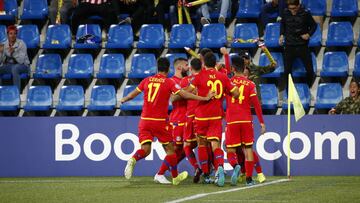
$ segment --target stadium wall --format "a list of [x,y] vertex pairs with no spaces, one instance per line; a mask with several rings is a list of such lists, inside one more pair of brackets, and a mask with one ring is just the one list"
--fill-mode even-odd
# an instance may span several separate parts
[[[0,121],[0,177],[49,176],[122,176],[127,161],[139,146],[136,135],[139,117],[12,117],[8,118],[2,117]],[[334,116],[322,115],[307,115],[296,123],[292,117],[291,142],[291,175],[360,175],[360,160],[358,151],[360,150],[360,115],[338,115]],[[266,175],[286,175],[287,146],[286,133],[287,120],[286,116],[265,116],[265,121],[267,125],[267,133],[259,137],[259,123],[254,123],[257,140],[256,149],[261,159],[261,164]],[[151,176],[155,174],[165,153],[161,146],[158,142],[154,142],[152,152],[146,159],[139,162],[135,167],[134,176]],[[181,170],[194,171],[186,161],[182,161],[178,168]],[[224,168],[231,169],[227,163]]]

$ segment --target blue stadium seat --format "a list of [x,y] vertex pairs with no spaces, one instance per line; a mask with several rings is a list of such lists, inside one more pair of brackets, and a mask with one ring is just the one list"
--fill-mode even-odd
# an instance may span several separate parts
[[7,30],[5,29],[7,29],[5,25],[0,25],[0,42],[5,42],[7,39]]
[[334,0],[332,1],[331,16],[334,17],[348,17],[357,16],[358,12],[358,1],[356,0]]
[[[240,24],[236,24],[234,32],[233,39],[237,39],[239,38],[245,40],[251,39],[255,39],[259,38],[258,29],[256,24],[254,23],[238,23]],[[258,44],[254,43],[246,43],[232,42],[231,47],[234,48],[256,48]]]
[[337,103],[339,103],[343,98],[343,96],[342,87],[340,83],[320,83],[317,89],[317,93],[315,105],[315,109],[329,109],[335,107]]
[[200,47],[201,48],[218,48],[226,46],[227,41],[227,37],[225,25],[223,24],[217,24],[213,23],[215,24],[207,24],[203,26],[201,34]]
[[4,1],[5,5],[4,5],[6,13],[5,15],[0,15],[0,20],[3,21],[15,21],[16,18],[18,14],[18,11],[17,0],[8,0]]
[[149,48],[154,49],[158,49],[163,48],[165,41],[165,35],[163,26],[160,24],[145,24],[141,26],[140,32],[139,41],[137,45],[137,48],[144,49]]
[[44,49],[67,49],[71,48],[71,33],[69,25],[65,24],[60,24],[58,25],[49,25],[46,33],[46,37],[43,46]]
[[19,25],[18,28],[18,33],[17,37],[20,39],[22,39],[25,43],[28,49],[34,49],[39,47],[40,40],[40,36],[38,28],[36,25]]
[[41,54],[38,59],[36,65],[35,69],[35,73],[33,75],[34,78],[55,79],[61,79],[62,77],[62,62],[61,58],[59,54]]
[[121,54],[106,54],[102,55],[100,63],[99,71],[97,75],[97,78],[119,79],[124,78],[125,70],[125,60],[123,55]]
[[92,35],[94,36],[94,40],[90,43],[81,43],[77,42],[74,44],[74,48],[77,49],[97,49],[101,48],[101,39],[102,41],[101,29],[99,25],[97,24],[82,24],[84,25],[79,25],[78,30],[77,28],[76,39],[77,41],[81,38],[87,35]]
[[31,86],[27,94],[27,99],[24,108],[25,111],[45,111],[49,110],[52,106],[53,99],[52,98],[52,91],[50,87],[51,86]]
[[[306,77],[306,70],[304,65],[300,59],[301,58],[296,58],[293,64],[292,69],[292,75],[294,78],[299,77]],[[311,53],[312,58],[313,70],[316,75],[317,72],[317,64],[316,57],[314,53]]]
[[[281,75],[284,71],[283,57],[282,53],[278,52],[271,52],[271,54],[276,62],[277,62],[277,66],[274,72],[262,75],[263,78],[280,78]],[[270,64],[270,62],[267,58],[263,52],[260,56],[259,61],[259,65],[261,66],[265,66]]]
[[15,86],[0,86],[0,111],[14,111],[18,109],[20,105],[20,96],[18,88]]
[[55,109],[58,111],[79,111],[83,109],[84,107],[85,98],[84,93],[83,87],[79,85],[71,85],[67,86],[62,86],[60,90],[59,98],[59,102]]
[[65,73],[65,78],[73,78],[77,79],[84,78],[91,78],[93,75],[94,67],[93,63],[93,59],[91,55],[89,54],[72,54],[69,61],[68,65],[68,69],[66,75]]
[[354,76],[358,78],[360,78],[360,52],[357,52],[357,53],[355,57],[355,61],[353,75]]
[[280,23],[268,23],[265,28],[264,39],[265,45],[269,48],[276,48],[280,47],[279,43],[280,31]]
[[196,35],[194,27],[192,24],[176,24],[172,26],[169,43],[169,48],[181,48],[187,47],[194,48],[195,46],[196,39]]
[[237,12],[236,15],[237,18],[258,18],[260,14],[261,9],[263,2],[263,0],[240,0],[239,3],[239,7]]
[[272,110],[276,110],[277,109],[278,101],[278,92],[276,87],[275,84],[260,84],[260,92],[262,100],[262,109]]
[[128,49],[132,48],[133,40],[134,42],[133,35],[133,30],[131,26],[132,25],[111,25],[110,29],[109,30],[107,44],[106,42],[105,48],[110,49]]
[[322,69],[320,73],[321,78],[322,77],[347,77],[348,75],[349,67],[348,58],[345,52],[326,52],[323,58]]
[[329,26],[326,44],[327,47],[334,46],[352,46],[353,44],[354,35],[351,23],[349,22],[331,22]]
[[[124,111],[128,111],[135,110],[139,111],[142,110],[144,101],[143,100],[144,95],[142,91],[139,95],[132,100],[125,103],[120,106],[120,109]],[[127,85],[124,90],[123,97],[124,97],[134,90],[137,86],[138,85]]]
[[45,20],[48,16],[48,9],[47,0],[24,0],[23,3],[23,9],[22,16],[19,18],[22,20],[36,20],[40,19],[41,20]]
[[173,76],[175,72],[174,67],[174,63],[175,59],[179,58],[183,58],[187,59],[187,55],[184,53],[169,53],[171,54],[166,54],[166,58],[168,58],[170,62],[170,68],[169,77]]
[[[310,102],[311,98],[310,90],[307,84],[303,83],[295,83],[295,87],[297,91],[300,98],[302,104],[305,110],[308,110],[310,106]],[[288,108],[287,98],[288,98],[287,92],[287,88],[285,92],[284,90],[284,97],[282,107],[285,110],[289,109]],[[293,105],[291,103],[291,109],[293,109]]]
[[317,27],[315,32],[311,37],[309,43],[309,47],[321,47],[322,39],[322,34],[321,29],[319,24],[317,24]]
[[145,78],[152,75],[156,74],[157,70],[157,63],[156,58],[154,54],[144,53],[146,54],[135,54],[132,59],[130,73],[129,71],[128,78]]
[[116,91],[113,85],[101,85],[97,86],[97,85],[92,88],[90,103],[87,107],[89,111],[107,111],[112,110],[115,108],[116,104]]
[[313,16],[325,16],[326,14],[326,9],[327,5],[326,4],[326,0],[302,0],[301,4],[310,11]]

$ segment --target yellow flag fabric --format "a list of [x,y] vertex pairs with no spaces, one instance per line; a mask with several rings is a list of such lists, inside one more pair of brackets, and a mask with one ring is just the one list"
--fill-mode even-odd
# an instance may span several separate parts
[[[291,103],[293,103],[293,107],[294,111],[295,119],[297,121],[302,118],[305,114],[305,111],[302,104],[297,91],[293,82],[291,75],[289,73],[288,86],[288,98]],[[288,110],[290,110],[290,106],[288,106]]]

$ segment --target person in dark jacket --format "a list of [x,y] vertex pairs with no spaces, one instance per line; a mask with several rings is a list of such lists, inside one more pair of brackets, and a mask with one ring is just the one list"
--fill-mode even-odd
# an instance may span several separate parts
[[281,21],[280,32],[279,45],[285,45],[284,50],[284,81],[286,81],[285,86],[287,85],[288,81],[288,75],[292,70],[292,65],[295,59],[295,58],[299,57],[305,66],[306,70],[306,76],[307,84],[311,87],[314,77],[312,61],[310,50],[308,46],[309,41],[311,36],[315,31],[317,26],[309,11],[303,8],[299,1],[300,0],[288,0],[288,7],[284,11],[283,16]]

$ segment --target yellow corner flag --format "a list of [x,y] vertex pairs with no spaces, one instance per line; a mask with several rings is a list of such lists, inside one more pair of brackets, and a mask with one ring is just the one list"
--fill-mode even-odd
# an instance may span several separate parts
[[294,103],[293,104],[293,106],[295,118],[296,121],[300,120],[305,114],[305,111],[302,104],[297,91],[293,82],[291,75],[289,73],[288,86],[288,109],[290,112],[290,102]]

